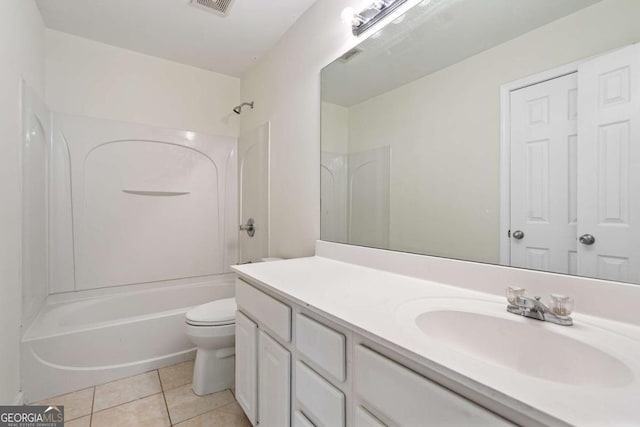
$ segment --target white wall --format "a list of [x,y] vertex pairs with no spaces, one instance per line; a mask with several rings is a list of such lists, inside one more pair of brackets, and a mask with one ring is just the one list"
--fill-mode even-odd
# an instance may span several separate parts
[[20,156],[21,140],[20,93],[21,77],[41,96],[44,97],[44,26],[39,12],[33,0],[1,0],[0,5],[0,136],[0,231],[0,404],[14,404],[20,388],[19,349],[20,330],[21,284],[20,260],[21,256],[21,223]]
[[22,140],[21,161],[22,179],[21,183],[22,201],[21,213],[22,227],[21,283],[22,287],[22,324],[23,330],[28,327],[44,303],[49,292],[48,273],[48,171],[47,162],[50,138],[50,115],[44,104],[44,100],[26,82],[22,88],[21,103],[22,125],[21,136]]
[[[400,250],[495,263],[499,262],[500,85],[580,59],[640,41],[640,27],[636,22],[640,12],[640,3],[636,0],[605,0],[449,67],[349,108],[350,153],[391,144],[392,150],[390,248]],[[419,222],[434,226],[415,227]]]
[[321,155],[320,159],[322,166],[320,172],[321,199],[320,234],[325,240],[337,242],[347,242],[348,206],[347,175],[348,163],[349,123],[348,108],[334,104],[322,102],[321,107]]
[[[296,257],[313,254],[315,240],[319,238],[320,124],[320,69],[356,44],[357,40],[351,33],[350,26],[340,20],[341,11],[347,7],[359,8],[361,2],[357,0],[318,0],[298,20],[272,49],[259,60],[255,67],[248,71],[242,78],[241,96],[243,100],[254,100],[256,105],[254,110],[243,113],[241,125],[243,130],[250,130],[267,121],[271,121],[271,256]],[[393,19],[415,1],[411,1],[387,19]]]
[[56,112],[132,122],[161,127],[238,137],[239,118],[231,109],[240,102],[240,79],[119,48],[53,30],[46,30],[46,101],[49,108]]
[[[267,121],[271,120],[271,255],[288,257],[305,256],[313,253],[315,239],[319,238],[319,190],[320,74],[321,68],[361,41],[351,35],[349,26],[340,20],[340,14],[344,7],[359,7],[360,2],[353,0],[318,0],[256,65],[242,77],[241,96],[243,100],[255,100],[256,108],[243,114],[241,124],[242,130],[249,130]],[[600,30],[598,39],[591,43],[584,40],[581,27],[571,26],[561,30],[565,35],[564,41],[548,55],[546,61],[535,60],[539,50],[551,48],[557,43],[552,32],[541,42],[532,47],[535,51],[515,52],[514,58],[491,58],[497,61],[488,68],[476,70],[478,78],[484,78],[501,66],[509,66],[514,77],[544,69],[598,52],[632,39],[631,34],[638,30],[634,14],[612,17],[615,7],[632,8],[639,3],[635,0],[606,0],[592,8],[591,16],[599,19],[596,26]],[[490,125],[496,127],[486,133],[497,136],[497,95],[487,113],[491,116]],[[490,178],[498,190],[498,169],[487,168]],[[497,150],[493,154],[487,152],[482,158],[492,157],[497,162],[499,157]],[[491,206],[498,207],[495,198]],[[511,79],[507,74],[500,78]]]
[[[110,124],[119,129],[127,122],[150,126],[146,131],[163,134],[160,128],[192,131],[196,140],[186,144],[197,144],[201,139],[211,144],[206,135],[238,137],[239,117],[231,111],[240,101],[240,79],[151,56],[48,29],[46,33],[46,100],[48,108],[53,112],[116,121]],[[82,236],[72,235],[70,180],[76,185],[83,178],[70,174],[68,148],[74,157],[80,144],[90,141],[62,141],[56,133],[53,141],[52,162],[52,192],[55,196],[50,210],[52,229],[50,246],[52,255],[51,292],[65,292],[74,289],[74,259],[71,250],[72,241]],[[107,129],[109,122],[95,121]],[[73,147],[61,147],[66,143],[77,144]],[[237,201],[235,193],[229,200]]]
[[342,106],[325,102],[321,103],[321,147],[323,152],[338,153],[347,153],[349,149],[349,108]]

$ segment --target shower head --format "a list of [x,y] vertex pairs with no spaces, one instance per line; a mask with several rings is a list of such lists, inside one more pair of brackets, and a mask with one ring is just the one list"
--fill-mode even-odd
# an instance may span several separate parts
[[239,115],[240,114],[243,107],[244,106],[250,106],[252,110],[254,107],[254,103],[253,101],[251,102],[244,102],[237,106],[233,108],[233,112]]

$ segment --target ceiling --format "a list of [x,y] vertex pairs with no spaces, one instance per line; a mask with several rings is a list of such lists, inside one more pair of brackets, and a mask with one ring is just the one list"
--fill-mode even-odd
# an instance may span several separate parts
[[233,0],[227,16],[221,16],[190,6],[188,0],[36,0],[47,27],[93,40],[225,74],[239,77],[262,55],[271,48],[297,19],[316,0]]
[[348,107],[359,103],[449,66],[600,1],[593,0],[425,0],[358,46],[360,52],[345,61],[336,60],[322,70],[322,97],[323,101]]

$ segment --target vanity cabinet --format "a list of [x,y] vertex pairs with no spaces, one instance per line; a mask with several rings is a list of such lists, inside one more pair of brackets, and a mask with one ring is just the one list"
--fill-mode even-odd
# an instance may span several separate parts
[[361,406],[357,406],[355,410],[354,417],[354,427],[386,427],[383,423]]
[[294,418],[293,427],[315,427],[300,411],[296,411],[294,415]]
[[506,426],[512,424],[491,412],[404,366],[399,355],[395,356],[392,349],[386,349],[383,355],[369,346],[370,341],[349,329],[282,297],[276,298],[238,278],[236,289],[238,308],[236,328],[236,398],[254,426],[301,427],[364,427],[446,425]]
[[291,356],[288,350],[279,344],[261,329],[258,333],[258,421],[260,426],[271,427],[290,426],[291,377]]
[[236,282],[236,299],[238,306],[236,317],[236,398],[253,426],[259,425],[265,427],[290,427],[291,407],[291,354],[287,344],[291,339],[291,308],[238,278]]
[[310,363],[325,371],[331,378],[341,382],[346,379],[346,336],[300,313],[298,313],[295,318],[296,330],[296,348],[299,353],[307,357]]
[[257,425],[257,386],[258,346],[258,331],[257,324],[240,312],[236,312],[236,361],[235,368],[236,382],[235,395],[236,399],[253,425]]
[[303,413],[309,417],[318,427],[322,426],[333,427],[344,427],[346,422],[346,408],[345,395],[341,391],[320,375],[313,370],[302,361],[296,361],[295,379],[296,403],[301,406]]
[[360,413],[356,417],[358,425],[367,426],[385,425],[404,426],[439,425],[508,426],[512,424],[475,404],[386,357],[359,344],[354,350],[354,394],[363,404],[359,407]]

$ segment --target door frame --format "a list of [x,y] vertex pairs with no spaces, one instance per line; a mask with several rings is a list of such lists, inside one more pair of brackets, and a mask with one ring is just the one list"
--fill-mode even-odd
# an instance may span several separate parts
[[590,58],[585,59],[567,64],[513,81],[500,86],[500,200],[499,241],[500,265],[510,266],[510,244],[511,240],[509,236],[510,224],[510,207],[511,203],[510,196],[511,188],[510,184],[511,146],[511,107],[510,100],[511,92],[578,72],[579,65]]

